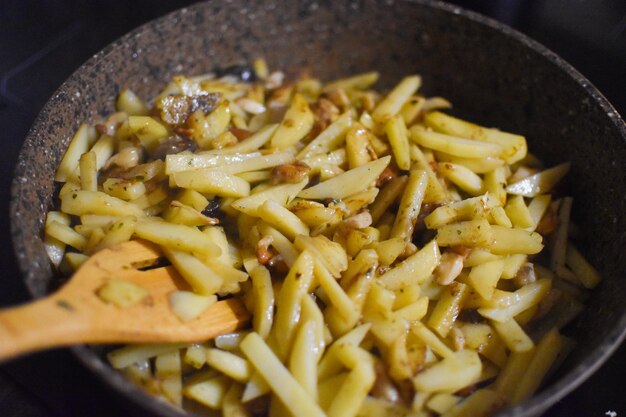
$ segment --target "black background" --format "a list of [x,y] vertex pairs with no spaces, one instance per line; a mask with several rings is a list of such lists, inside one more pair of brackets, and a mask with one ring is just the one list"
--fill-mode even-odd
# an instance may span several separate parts
[[[9,232],[8,206],[10,182],[21,144],[31,124],[44,103],[68,76],[87,59],[116,38],[145,22],[194,2],[178,0],[161,1],[135,0],[88,1],[70,0],[0,0],[0,123],[1,129],[0,174],[0,203],[3,213],[0,219],[0,306],[10,306],[29,299],[14,261]],[[623,116],[626,110],[626,0],[494,0],[490,1],[453,1],[462,6],[480,12],[510,25],[537,40],[566,59],[595,85]],[[130,415],[126,401],[110,391],[79,365],[67,350],[57,350],[30,356],[0,366],[0,416],[30,417],[41,416],[92,416],[96,417]],[[622,348],[588,381],[548,411],[547,416],[577,416],[600,417],[614,411],[618,416],[626,416],[625,390],[622,385],[626,371],[626,346]]]

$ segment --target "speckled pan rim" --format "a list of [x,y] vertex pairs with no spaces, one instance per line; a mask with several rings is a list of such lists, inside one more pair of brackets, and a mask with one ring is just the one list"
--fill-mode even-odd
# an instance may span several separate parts
[[[571,78],[599,105],[610,118],[615,128],[626,143],[626,125],[619,114],[604,96],[581,74],[568,63],[543,45],[510,27],[495,20],[457,6],[438,1],[426,0],[399,0],[404,2],[440,10],[454,15],[458,15],[490,28],[537,53]],[[603,349],[597,350],[553,384],[538,395],[520,405],[497,414],[500,417],[512,417],[533,416],[542,412],[583,383],[590,375],[598,369],[619,346],[621,342],[626,336],[626,315],[624,313],[614,328],[602,341]],[[92,350],[85,346],[76,346],[71,349],[81,362],[109,386],[122,393],[139,405],[150,411],[163,416],[172,417],[188,416],[193,414],[180,411],[147,394],[103,362]],[[138,27],[107,46],[88,60],[67,79],[55,92],[51,97],[56,97],[65,90],[79,74],[93,68],[114,50],[130,40],[140,36],[145,32],[159,28],[171,19],[179,19],[188,14],[193,14],[195,8],[203,7],[199,4],[180,9]],[[11,191],[10,216],[14,250],[16,255],[23,250],[22,240],[17,238],[22,235],[16,228],[17,208],[16,199],[22,186],[16,179],[20,177],[22,168],[18,165],[15,173]],[[32,141],[38,130],[38,126],[42,125],[49,114],[55,110],[51,99],[43,106],[24,142]],[[16,256],[20,270],[24,276],[29,274],[29,264],[27,260]],[[33,297],[37,297],[29,287],[28,289]]]

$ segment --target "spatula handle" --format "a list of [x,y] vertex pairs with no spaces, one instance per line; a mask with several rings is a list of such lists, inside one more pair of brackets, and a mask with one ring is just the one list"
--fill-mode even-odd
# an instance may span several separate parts
[[21,306],[11,308],[0,311],[0,362],[23,354],[47,348],[70,345],[80,340],[80,336],[86,327],[85,317],[77,314],[70,303],[57,295],[53,295],[43,299]]

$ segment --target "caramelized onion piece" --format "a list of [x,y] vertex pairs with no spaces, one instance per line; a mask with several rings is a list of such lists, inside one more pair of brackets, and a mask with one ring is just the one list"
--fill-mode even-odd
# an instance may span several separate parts
[[160,110],[161,119],[165,122],[171,125],[179,125],[184,124],[192,113],[199,109],[205,113],[209,113],[215,109],[221,100],[221,93],[207,93],[205,94],[191,96],[177,95],[172,95],[163,97],[156,103],[156,107]]
[[150,154],[150,159],[157,159],[164,160],[167,155],[172,154],[176,154],[188,150],[192,152],[196,150],[196,143],[191,139],[175,134],[163,140]]
[[393,168],[389,166],[387,166],[379,176],[377,180],[376,185],[377,187],[381,187],[388,183],[390,181],[397,177],[397,171]]
[[316,102],[311,105],[311,109],[314,115],[314,126],[313,130],[316,132],[315,136],[322,131],[331,123],[338,118],[341,112],[339,108],[330,100],[323,97]]
[[273,240],[272,236],[267,235],[269,236],[265,236],[258,241],[256,247],[255,254],[260,264],[266,265],[274,255],[270,248],[271,243],[272,244]]
[[381,361],[377,361],[375,365],[376,378],[374,385],[371,390],[371,395],[377,398],[396,404],[401,403],[400,393],[389,376],[388,376],[384,365]]
[[280,165],[276,167],[272,170],[272,184],[287,183],[297,183],[303,180],[308,174],[310,167],[304,163],[297,161],[291,164],[286,164]]
[[527,262],[522,265],[513,280],[514,284],[518,287],[524,286],[537,281],[533,263]]

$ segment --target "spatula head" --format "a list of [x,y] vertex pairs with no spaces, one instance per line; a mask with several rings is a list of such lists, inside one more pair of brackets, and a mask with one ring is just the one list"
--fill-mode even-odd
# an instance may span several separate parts
[[[195,342],[207,340],[221,334],[234,331],[242,327],[249,318],[249,314],[243,305],[236,299],[229,299],[218,302],[207,309],[196,319],[185,322],[175,315],[169,304],[168,295],[177,290],[192,290],[185,280],[181,277],[173,266],[158,266],[165,258],[157,246],[147,241],[131,241],[99,251],[82,265],[66,286],[56,295],[59,308],[67,309],[69,313],[82,315],[88,323],[89,331],[85,332],[85,343],[166,342]],[[147,295],[138,302],[127,307],[121,307],[108,303],[98,296],[98,291],[111,280],[121,280],[129,282],[147,290]]]

